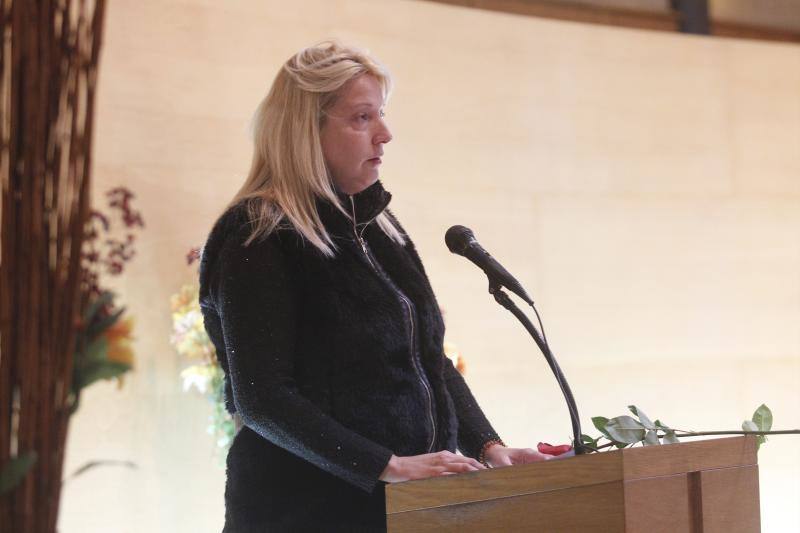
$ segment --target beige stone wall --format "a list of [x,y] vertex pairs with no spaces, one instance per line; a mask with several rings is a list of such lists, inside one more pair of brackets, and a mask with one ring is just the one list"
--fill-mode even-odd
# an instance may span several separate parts
[[[223,517],[224,471],[215,464],[211,439],[204,433],[209,406],[202,398],[180,392],[181,363],[170,348],[169,295],[195,274],[183,261],[188,248],[202,243],[215,217],[239,186],[251,158],[247,121],[282,61],[301,47],[330,36],[365,46],[383,59],[396,76],[396,91],[386,111],[395,137],[386,150],[382,179],[394,196],[392,206],[416,241],[447,319],[448,335],[468,359],[467,380],[502,435],[513,446],[534,446],[538,441],[565,442],[570,422],[555,383],[521,327],[489,298],[481,272],[446,250],[442,234],[452,223],[471,226],[482,243],[526,285],[544,317],[548,338],[570,380],[588,431],[591,416],[623,414],[630,402],[680,428],[735,429],[762,401],[774,408],[777,428],[800,427],[800,50],[798,46],[648,32],[519,17],[413,1],[116,0],[109,3],[99,88],[94,166],[97,196],[118,183],[134,190],[148,226],[138,245],[138,256],[123,279],[114,282],[137,321],[137,370],[120,390],[102,383],[88,390],[71,428],[66,473],[94,459],[132,460],[138,468],[102,466],[66,483],[60,525],[61,532],[220,531]],[[774,437],[760,453],[763,531],[800,529],[800,440]]]

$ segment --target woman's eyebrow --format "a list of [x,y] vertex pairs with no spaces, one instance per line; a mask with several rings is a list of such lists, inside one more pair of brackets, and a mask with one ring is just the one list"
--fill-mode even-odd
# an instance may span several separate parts
[[350,108],[354,110],[364,108],[373,108],[375,107],[373,103],[369,102],[362,102],[352,105]]

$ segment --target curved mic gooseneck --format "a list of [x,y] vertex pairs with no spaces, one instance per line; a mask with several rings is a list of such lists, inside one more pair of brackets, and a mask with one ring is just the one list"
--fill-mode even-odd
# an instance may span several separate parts
[[512,313],[523,325],[532,337],[544,356],[565,398],[570,415],[573,434],[573,450],[576,455],[585,453],[587,451],[582,442],[582,433],[577,406],[568,383],[547,342],[527,317],[501,288],[505,287],[519,296],[531,306],[538,315],[533,302],[516,279],[508,272],[478,244],[471,230],[463,226],[452,226],[446,233],[445,240],[449,250],[455,254],[464,256],[481,268],[486,273],[489,280],[489,291],[498,303]]

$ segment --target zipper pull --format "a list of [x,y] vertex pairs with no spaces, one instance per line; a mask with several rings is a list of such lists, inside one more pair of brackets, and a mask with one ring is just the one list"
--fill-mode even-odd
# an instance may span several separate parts
[[376,272],[378,271],[371,258],[370,257],[366,247],[366,244],[362,236],[358,233],[357,229],[357,225],[355,213],[354,200],[352,195],[348,195],[351,203],[352,216],[353,220],[353,225],[354,235],[359,243],[366,258],[370,265]]
[[351,205],[352,219],[354,234],[358,239],[357,225],[355,213],[354,200],[352,195],[348,195]]

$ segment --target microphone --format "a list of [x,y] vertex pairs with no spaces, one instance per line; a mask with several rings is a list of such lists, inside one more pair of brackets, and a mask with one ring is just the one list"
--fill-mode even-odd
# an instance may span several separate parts
[[501,286],[506,288],[517,295],[532,307],[534,303],[518,281],[477,242],[473,233],[469,228],[460,225],[456,225],[449,228],[445,235],[445,241],[448,248],[452,253],[466,257],[485,272],[489,279],[491,286]]
[[[479,244],[470,229],[456,224],[448,229],[445,236],[447,247],[452,253],[466,257],[484,271],[488,277],[490,284],[489,291],[498,303],[511,312],[523,325],[530,334],[542,352],[565,398],[570,416],[574,436],[573,449],[576,454],[585,453],[588,448],[583,445],[580,419],[574,397],[563,373],[551,351],[547,342],[541,320],[532,300],[516,279],[485,250]],[[501,288],[514,292],[534,309],[542,332],[541,336],[527,317]]]

